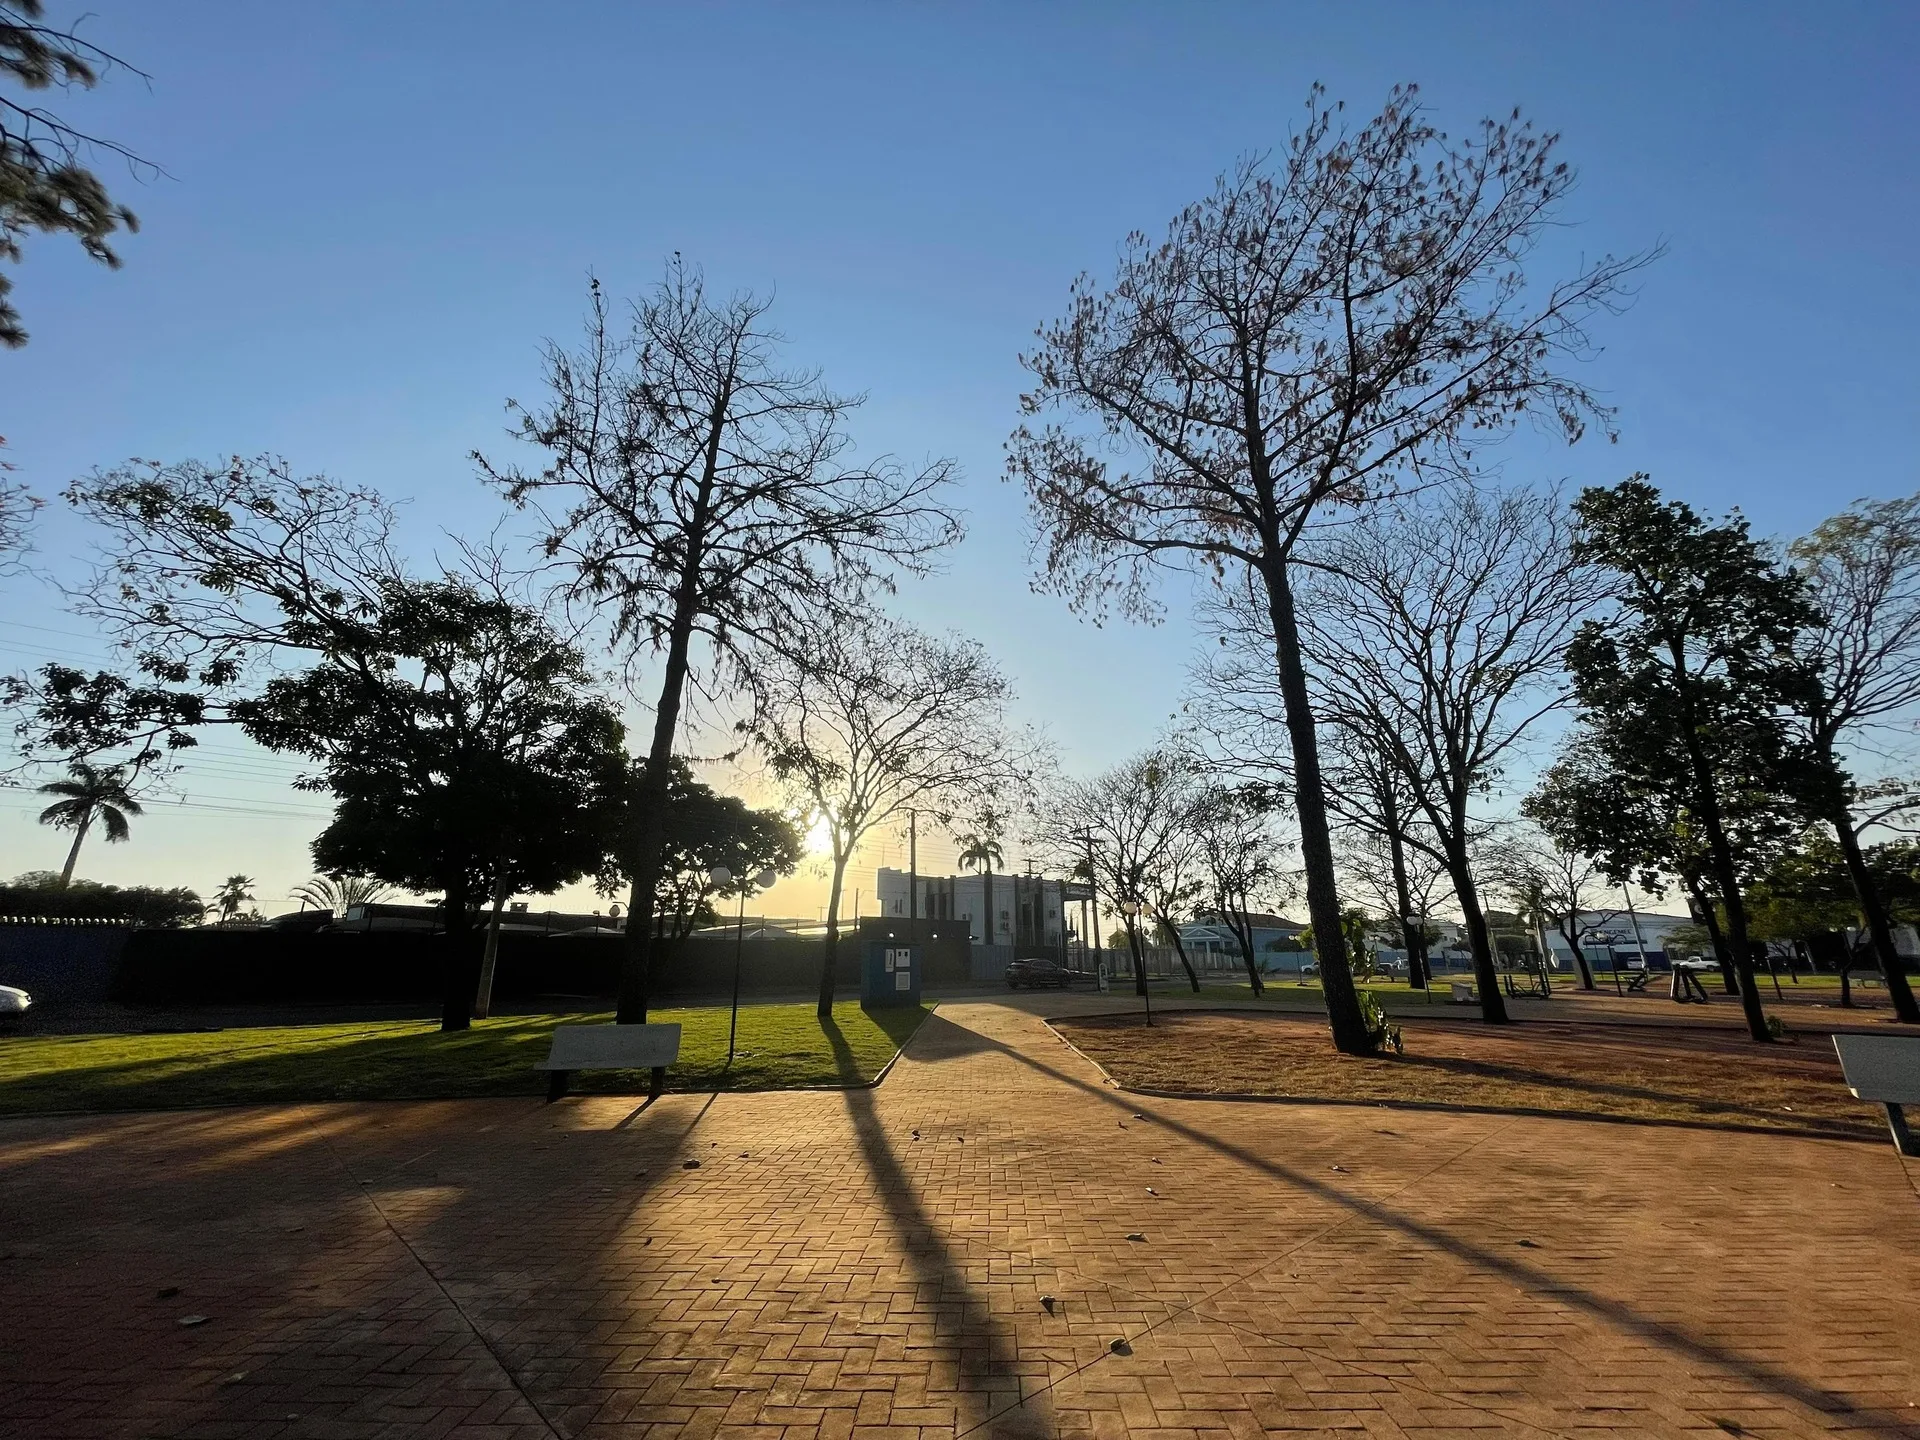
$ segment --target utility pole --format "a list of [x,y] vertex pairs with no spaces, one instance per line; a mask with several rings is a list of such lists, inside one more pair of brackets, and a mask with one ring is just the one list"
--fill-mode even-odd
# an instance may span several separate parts
[[1086,850],[1088,890],[1088,896],[1091,907],[1091,932],[1094,945],[1094,965],[1097,972],[1103,961],[1103,938],[1098,934],[1099,915],[1095,874],[1092,830],[1088,829],[1083,834]]
[[909,944],[917,944],[917,810],[909,809]]
[[[1647,967],[1646,952],[1637,915],[1627,886],[1622,885],[1621,889],[1633,928],[1635,944],[1642,968],[1642,973],[1650,974]],[[1620,989],[1617,964],[1614,968],[1616,988]],[[1671,955],[1668,961],[1671,967]]]

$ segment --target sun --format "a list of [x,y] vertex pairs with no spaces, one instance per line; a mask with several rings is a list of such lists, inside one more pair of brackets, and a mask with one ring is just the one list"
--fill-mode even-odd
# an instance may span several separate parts
[[815,818],[805,834],[805,846],[807,854],[816,855],[830,855],[832,850],[832,834],[830,824],[826,816],[820,815]]

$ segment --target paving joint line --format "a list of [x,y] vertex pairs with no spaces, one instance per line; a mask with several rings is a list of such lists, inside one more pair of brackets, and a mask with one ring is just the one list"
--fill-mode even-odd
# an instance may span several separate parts
[[[401,1246],[487,1353],[508,1383],[539,1419],[553,1440],[567,1440],[566,1434],[522,1383],[495,1345],[441,1280],[412,1243],[393,1222],[379,1202],[369,1185],[357,1175],[334,1144],[331,1136],[309,1124],[340,1170],[354,1185],[385,1228]],[[303,1119],[311,1113],[306,1107],[302,1107]]]

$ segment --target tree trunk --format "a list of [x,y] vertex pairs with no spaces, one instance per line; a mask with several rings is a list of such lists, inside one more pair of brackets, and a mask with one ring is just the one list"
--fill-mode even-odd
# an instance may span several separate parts
[[817,1000],[817,1016],[822,1021],[829,1020],[832,1015],[837,977],[838,933],[839,914],[845,870],[851,854],[841,855],[836,847],[826,919],[826,932],[823,945],[823,960]]
[[1727,915],[1727,941],[1743,1011],[1752,1039],[1761,1044],[1771,1041],[1753,967],[1744,902],[1719,803],[1717,783],[1711,763],[1702,744],[1693,704],[1691,679],[1686,669],[1683,647],[1670,640],[1672,673],[1682,706],[1681,724],[1691,769],[1699,818],[1708,838],[1714,880]]
[[1258,999],[1264,992],[1264,984],[1255,962],[1251,934],[1251,926],[1244,910],[1233,912],[1223,901],[1222,908],[1223,915],[1227,917],[1243,956],[1243,961],[1248,974],[1252,994]]
[[1577,938],[1578,931],[1573,922],[1575,917],[1569,915],[1564,923],[1557,927],[1568,944],[1578,972],[1582,988],[1589,991],[1596,989],[1592,971]]
[[1392,779],[1389,775],[1387,787],[1383,791],[1383,820],[1386,826],[1397,912],[1397,920],[1408,959],[1409,988],[1426,989],[1428,982],[1423,961],[1417,955],[1410,915],[1411,899],[1398,808],[1391,793]]
[[447,887],[443,907],[443,993],[442,1032],[470,1029],[479,981],[478,955],[474,952],[468,889],[464,877]]
[[88,832],[94,815],[94,810],[90,807],[85,812],[80,822],[76,827],[76,833],[60,877],[60,888],[64,890],[69,888],[82,843]]
[[1294,789],[1311,924],[1333,1040],[1338,1051],[1356,1055],[1371,1055],[1376,1048],[1362,1017],[1352,978],[1346,964],[1339,898],[1327,814],[1327,806],[1287,564],[1284,559],[1270,559],[1262,569],[1276,648],[1277,670],[1294,765]]
[[1161,914],[1157,918],[1173,940],[1177,955],[1189,980],[1192,992],[1196,994],[1200,993],[1201,985],[1198,977],[1192,966],[1178,931],[1168,916]]
[[484,952],[472,1018],[488,1019],[497,962],[501,914],[508,892],[507,882],[503,879],[496,884],[492,898]]
[[1859,909],[1897,1018],[1903,1023],[1920,1024],[1920,1009],[1906,975],[1904,962],[1895,947],[1888,915],[1868,871],[1848,809],[1843,804],[1837,807],[1833,822],[1849,876],[1857,897]]
[[996,945],[996,931],[997,919],[993,904],[992,866],[990,860],[984,860],[983,864],[984,886],[984,902],[987,913],[986,932],[986,942],[989,947]]
[[1441,836],[1449,871],[1463,915],[1483,1020],[1488,1023],[1503,1024],[1511,1021],[1501,991],[1485,917],[1478,903],[1477,890],[1462,839],[1466,828],[1462,822],[1453,834]]
[[1136,993],[1144,998],[1148,995],[1143,952],[1133,918],[1123,914],[1123,923],[1128,940],[1130,954],[1132,959],[1136,984]]

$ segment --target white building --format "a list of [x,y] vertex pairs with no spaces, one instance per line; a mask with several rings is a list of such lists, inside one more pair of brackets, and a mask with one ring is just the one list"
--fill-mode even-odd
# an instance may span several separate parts
[[[1067,904],[1082,899],[1082,887],[1038,876],[996,873],[992,875],[917,876],[914,912],[921,919],[967,921],[975,945],[992,944],[1050,952],[1057,951],[1070,939],[1077,944],[1080,938],[1077,918],[1063,914]],[[909,873],[881,866],[876,875],[876,895],[881,915],[903,918],[909,917]],[[993,913],[990,924],[987,899],[990,887]]]
[[[1692,923],[1688,917],[1638,911],[1636,917],[1622,911],[1585,911],[1578,917],[1580,946],[1590,966],[1604,970],[1613,968],[1613,962],[1638,959],[1642,951],[1657,961],[1665,956],[1667,934]],[[1545,937],[1551,959],[1560,970],[1574,968],[1568,945],[1556,926],[1548,926]]]

